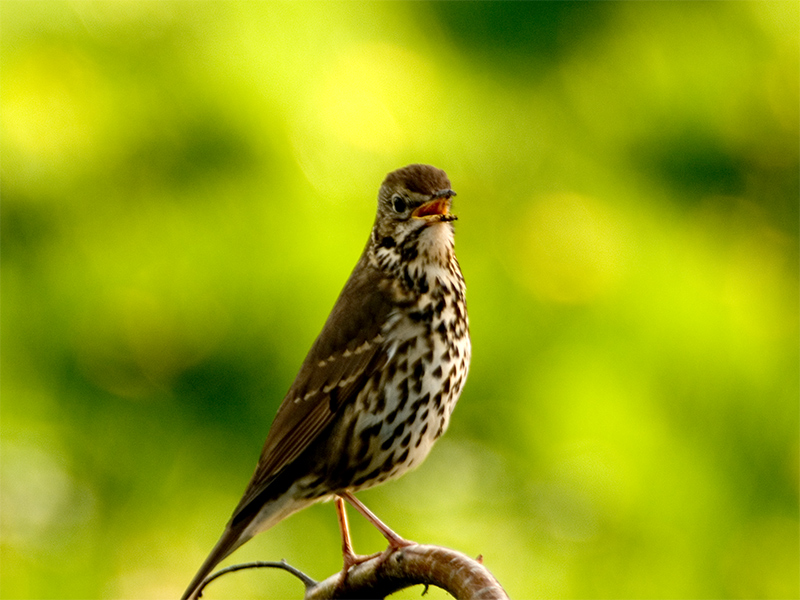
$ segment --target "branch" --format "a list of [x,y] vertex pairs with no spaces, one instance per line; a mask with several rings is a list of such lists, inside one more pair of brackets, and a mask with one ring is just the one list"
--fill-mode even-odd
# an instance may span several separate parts
[[287,563],[250,563],[226,568],[209,577],[198,591],[198,599],[202,589],[214,579],[229,572],[248,568],[267,567],[284,569],[298,577],[306,588],[304,600],[366,599],[383,599],[388,595],[410,586],[422,584],[442,588],[458,600],[509,600],[507,595],[500,584],[481,563],[453,550],[431,545],[411,545],[380,554],[350,569],[343,583],[340,571],[321,582],[316,582]]
[[456,551],[432,545],[413,545],[394,550],[389,555],[382,554],[352,568],[348,573],[344,585],[340,585],[340,573],[336,574],[306,590],[305,600],[321,600],[345,598],[381,598],[412,585],[423,584],[442,588],[457,599],[508,600],[508,596],[498,582],[482,564]]

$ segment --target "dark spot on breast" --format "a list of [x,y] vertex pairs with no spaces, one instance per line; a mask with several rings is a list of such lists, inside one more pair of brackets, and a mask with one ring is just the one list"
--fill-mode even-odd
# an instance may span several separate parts
[[406,355],[410,348],[411,340],[416,340],[416,338],[412,338],[402,343],[398,346],[395,354],[398,358]]
[[365,483],[367,481],[368,477],[367,475],[363,475],[353,480],[353,487],[358,487]]
[[420,293],[424,294],[429,291],[429,287],[426,275],[424,271],[422,275],[419,279],[417,283],[417,287]]
[[355,470],[356,473],[362,473],[367,471],[372,463],[372,456],[366,457],[362,459]]
[[441,365],[438,365],[432,372],[433,377],[437,378],[437,379],[442,377],[442,369]]
[[430,398],[430,393],[427,393],[419,398],[411,405],[410,409],[412,414],[416,414],[417,411],[428,403]]
[[424,373],[424,367],[422,363],[422,357],[414,363],[413,368],[412,376],[415,380],[419,380],[423,377]]
[[381,445],[381,450],[385,451],[389,449],[392,445],[395,439],[403,434],[405,430],[406,424],[405,422],[401,422],[398,426],[392,433]]
[[381,468],[381,471],[385,473],[391,471],[394,466],[395,466],[396,462],[394,458],[393,454],[388,457],[384,463]]
[[430,322],[433,317],[433,308],[429,305],[426,309],[421,311],[419,310],[409,312],[408,315],[411,320],[415,322]]
[[365,476],[365,481],[369,481],[376,478],[380,473],[380,469],[376,468]]
[[410,431],[402,441],[401,443],[401,447],[406,448],[409,446],[411,438],[411,434]]
[[433,348],[429,346],[429,349],[422,357],[423,364],[427,364],[432,362],[433,358]]
[[379,420],[373,425],[362,430],[360,434],[361,441],[369,444],[372,437],[376,436],[380,432],[382,424]]
[[382,388],[378,393],[376,397],[375,404],[375,408],[374,413],[382,413],[386,406],[386,401],[385,392]]
[[380,247],[385,248],[391,248],[395,246],[396,244],[395,239],[389,236],[385,236],[381,241],[379,245]]
[[400,383],[398,387],[399,398],[397,408],[398,410],[402,409],[405,405],[408,399],[409,395],[409,389],[408,378],[404,378]]
[[413,289],[413,280],[410,275],[407,268],[403,270],[403,281],[405,285],[406,289],[410,290]]
[[417,258],[418,254],[418,249],[416,243],[406,243],[401,250],[401,259],[405,262],[410,262]]

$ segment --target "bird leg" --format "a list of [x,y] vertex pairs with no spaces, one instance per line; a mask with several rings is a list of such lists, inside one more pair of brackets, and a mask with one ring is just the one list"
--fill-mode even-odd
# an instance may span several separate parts
[[351,567],[371,559],[379,555],[380,553],[369,555],[358,555],[354,553],[350,535],[345,503],[341,496],[337,496],[335,501],[342,540],[343,568],[341,576],[341,582],[344,583],[347,573]]
[[[379,530],[389,543],[389,551],[396,550],[403,547],[414,545],[416,543],[403,538],[396,533],[385,524],[350,492],[343,491],[336,500],[340,502],[342,498],[348,502],[371,523]],[[345,526],[346,524],[346,515],[345,517]]]

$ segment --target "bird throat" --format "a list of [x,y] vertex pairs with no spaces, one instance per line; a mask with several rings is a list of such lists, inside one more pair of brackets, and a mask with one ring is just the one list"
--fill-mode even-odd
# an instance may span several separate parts
[[[409,290],[414,287],[408,279],[414,273],[430,270],[451,269],[451,263],[455,260],[453,226],[447,222],[439,222],[412,230],[403,236],[381,236],[377,230],[373,233],[373,241],[370,254],[370,262],[381,270],[388,278],[400,280]],[[426,292],[424,283],[420,292]]]

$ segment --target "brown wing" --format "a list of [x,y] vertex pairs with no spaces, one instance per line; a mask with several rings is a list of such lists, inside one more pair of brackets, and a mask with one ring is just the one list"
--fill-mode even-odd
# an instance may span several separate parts
[[375,371],[381,369],[387,358],[380,350],[382,346],[381,326],[387,319],[391,306],[381,284],[383,280],[378,270],[368,265],[365,254],[361,258],[338,298],[320,334],[314,343],[281,405],[269,432],[258,465],[245,493],[234,513],[233,519],[257,496],[261,493],[284,467],[298,457],[333,419],[338,408],[355,398]]

